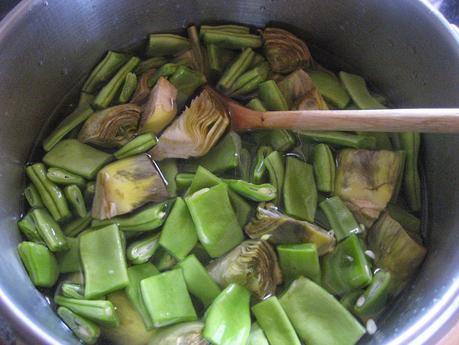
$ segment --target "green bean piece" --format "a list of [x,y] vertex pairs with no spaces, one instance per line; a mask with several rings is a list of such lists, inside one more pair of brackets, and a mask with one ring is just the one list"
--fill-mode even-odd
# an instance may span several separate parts
[[328,102],[340,109],[344,109],[349,104],[350,100],[350,96],[337,77],[329,72],[318,70],[310,71],[309,70],[308,74],[317,88],[319,92],[324,98]]
[[108,51],[106,55],[102,61],[94,68],[82,87],[82,91],[90,94],[95,92],[101,85],[107,81],[128,61],[129,57],[127,54],[112,51]]
[[204,247],[203,247],[201,243],[198,242],[195,247],[194,247],[190,253],[191,254],[193,254],[203,265],[207,265],[212,259],[208,254]]
[[153,255],[158,248],[159,244],[159,234],[153,233],[155,234],[150,234],[140,240],[135,241],[129,245],[126,252],[127,254],[127,259],[134,265],[146,263]]
[[369,264],[362,248],[359,238],[355,235],[351,235],[336,245],[335,250],[323,257],[322,268],[322,284],[330,293],[342,295],[355,289],[365,287],[371,282],[372,276]]
[[241,180],[228,179],[224,179],[224,181],[228,186],[232,190],[242,196],[250,200],[260,202],[266,201],[270,201],[276,198],[276,189],[273,185],[265,183],[266,184],[255,184]]
[[279,300],[283,308],[301,340],[306,344],[327,345],[355,345],[365,332],[365,328],[331,295],[317,284],[307,278],[301,277],[294,281]]
[[263,62],[249,70],[237,78],[231,88],[230,91],[231,96],[239,96],[244,95],[250,93],[254,91],[258,88],[259,84],[263,82],[267,79],[269,72],[269,65],[267,62]]
[[152,148],[157,144],[158,140],[153,134],[149,133],[145,133],[138,136],[129,142],[119,149],[113,154],[116,159],[122,159],[142,153],[146,152]]
[[178,264],[181,269],[189,292],[203,303],[204,307],[209,306],[220,293],[221,289],[211,277],[204,266],[199,261],[194,255],[190,255]]
[[262,41],[260,36],[246,33],[236,33],[225,31],[209,30],[205,30],[202,35],[203,40],[207,45],[214,44],[220,47],[231,49],[258,48],[262,46]]
[[421,189],[420,178],[418,168],[418,160],[421,138],[419,133],[406,132],[399,134],[401,149],[406,152],[406,163],[403,182],[403,186],[409,207],[413,211],[419,211],[421,208]]
[[267,130],[257,131],[253,133],[253,137],[258,144],[259,145],[271,146],[275,151],[286,152],[292,149],[296,142],[295,138],[290,131],[283,129],[277,129],[275,130]]
[[46,209],[34,209],[30,213],[35,224],[39,234],[46,244],[50,251],[55,252],[69,250],[69,245],[58,223],[57,223]]
[[179,66],[174,73],[169,79],[170,83],[176,87],[177,91],[177,109],[181,109],[198,88],[206,82],[205,75],[200,72],[191,69],[185,66]]
[[221,76],[224,71],[225,67],[231,62],[234,57],[234,51],[229,50],[210,43],[207,47],[207,54],[209,73],[211,81],[216,82]]
[[238,165],[239,174],[240,178],[245,181],[249,181],[250,179],[251,167],[252,159],[250,151],[246,148],[242,146],[239,156],[239,167]]
[[238,194],[230,189],[229,188],[228,194],[232,207],[236,215],[238,222],[241,227],[245,226],[249,221],[253,212],[252,206],[243,198]]
[[132,266],[127,269],[129,280],[129,284],[125,290],[126,295],[131,303],[140,315],[147,330],[150,330],[154,328],[152,320],[144,303],[142,298],[140,284],[142,280],[155,275],[159,274],[159,272],[153,264],[149,263],[140,264]]
[[93,201],[95,194],[95,185],[96,185],[95,181],[90,181],[86,184],[85,188],[84,193],[85,200],[88,205],[91,205]]
[[354,312],[354,306],[358,298],[363,294],[364,290],[360,289],[349,292],[339,299],[340,304],[353,314]]
[[58,126],[43,142],[43,147],[45,151],[49,151],[69,133],[74,129],[87,120],[94,112],[89,105],[83,105],[77,107],[71,114],[64,118],[64,119]]
[[365,80],[361,77],[357,75],[348,73],[341,71],[339,73],[339,77],[345,88],[347,90],[353,101],[360,109],[381,109],[386,108],[380,103],[373,97],[371,95],[367,88]]
[[253,174],[253,179],[252,177],[253,182],[257,184],[262,184],[260,183],[264,182],[267,171],[267,169],[264,161],[267,156],[273,151],[271,147],[269,146],[260,146],[257,150],[256,156],[256,160],[254,165]]
[[83,286],[77,283],[68,282],[64,282],[61,287],[61,291],[63,296],[69,298],[80,299],[84,299],[84,290]]
[[17,222],[18,227],[21,232],[26,238],[28,240],[32,242],[40,243],[44,243],[38,230],[36,226],[30,211],[22,218],[22,219]]
[[294,244],[278,245],[277,248],[278,257],[284,280],[287,284],[301,276],[303,276],[308,278],[319,284],[321,277],[319,258],[316,245],[312,243],[304,243],[302,244]]
[[205,32],[210,31],[227,32],[232,33],[247,34],[250,32],[250,28],[245,26],[231,24],[227,24],[225,25],[218,25],[214,26],[208,25],[201,25],[200,30],[200,36],[202,37]]
[[95,322],[98,325],[110,327],[118,327],[120,322],[114,305],[108,300],[86,300],[63,297],[64,296],[57,296],[53,299],[57,305],[68,308],[73,312],[80,316]]
[[273,111],[278,111],[289,110],[288,105],[286,100],[279,88],[274,80],[269,80],[260,84],[258,88],[258,96],[268,110]]
[[[189,210],[197,231],[198,238],[208,252],[210,256],[215,257],[221,256],[243,241],[244,237],[235,213],[231,205],[226,184],[222,183],[210,188],[204,188],[194,193],[185,199]],[[220,205],[216,209],[215,205]]]
[[197,65],[197,68],[202,74],[207,75],[207,68],[203,52],[200,41],[200,39],[197,27],[194,25],[190,25],[187,29],[188,36],[191,48],[191,50]]
[[196,320],[197,316],[187,289],[184,277],[180,269],[176,269],[171,271],[166,272],[143,279],[140,283],[142,296],[143,300],[155,327],[161,327],[177,323]]
[[128,279],[124,245],[123,245],[120,233],[116,225],[111,225],[104,228],[82,234],[80,238],[80,255],[85,277],[85,298],[96,298],[125,287],[129,284]]
[[80,258],[79,243],[79,238],[65,237],[69,247],[68,251],[62,251],[55,254],[59,269],[59,273],[66,273],[81,272]]
[[267,111],[267,109],[260,99],[256,97],[252,99],[246,104],[246,106],[247,108],[258,111],[265,112]]
[[328,198],[321,202],[319,205],[321,209],[325,214],[333,230],[338,241],[340,241],[346,238],[351,235],[361,233],[362,231],[354,217],[350,211],[344,203],[338,196],[333,196],[335,197]]
[[74,313],[70,309],[63,307],[59,307],[57,310],[57,314],[72,331],[75,335],[78,338],[86,344],[95,344],[100,336],[100,328],[96,324],[91,321],[87,320],[80,316]]
[[389,295],[389,290],[391,278],[391,273],[380,270],[375,274],[371,283],[366,289],[364,293],[357,299],[354,308],[354,312],[361,320],[365,321],[371,318],[375,318],[379,316],[386,306]]
[[63,226],[62,230],[65,236],[70,237],[75,237],[84,230],[88,228],[91,223],[92,218],[90,214],[88,213],[85,217],[81,218],[77,218],[68,223]]
[[175,179],[178,191],[179,190],[183,190],[191,186],[193,180],[195,176],[195,174],[193,173],[178,173]]
[[69,185],[64,188],[64,193],[68,201],[72,207],[76,215],[81,218],[85,217],[88,213],[83,195],[80,189],[77,185]]
[[162,174],[167,183],[167,190],[170,197],[175,197],[177,194],[177,190],[176,179],[175,179],[178,173],[178,169],[177,164],[175,159],[165,159],[157,163]]
[[317,189],[322,192],[333,192],[334,188],[336,167],[335,161],[333,155],[329,146],[325,144],[319,144],[314,147],[314,164],[313,162],[314,173]]
[[196,171],[196,173],[190,186],[185,195],[186,196],[190,195],[201,189],[210,187],[215,186],[223,182],[220,178],[213,174],[205,168],[201,166],[199,166]]
[[230,284],[218,295],[207,311],[205,317],[205,324],[203,332],[204,337],[213,344],[219,345],[242,344],[246,344],[250,331],[251,326],[250,313],[250,292],[245,288],[237,284]]
[[158,270],[162,272],[168,270],[172,269],[177,263],[177,259],[172,255],[167,252],[166,250],[161,247],[160,246],[152,258],[152,262]]
[[131,98],[137,87],[138,80],[136,74],[132,72],[130,72],[126,74],[123,86],[122,87],[121,91],[118,98],[118,103],[127,103]]
[[20,257],[26,269],[33,284],[38,287],[52,287],[57,281],[59,273],[58,266],[55,258],[48,248],[41,244],[32,242],[24,241],[19,244],[17,248]]
[[401,207],[397,205],[393,204],[387,204],[387,210],[392,218],[398,222],[405,230],[411,233],[417,234],[417,236],[420,236],[421,228],[421,220],[407,211]]
[[166,63],[158,69],[155,72],[148,81],[148,87],[151,88],[156,84],[160,77],[167,77],[165,78],[172,76],[176,71],[180,65],[175,63]]
[[217,84],[217,88],[223,92],[226,93],[230,91],[237,78],[246,72],[250,66],[252,61],[255,54],[253,50],[249,48],[246,48],[237,56],[233,63],[228,66],[223,74],[219,80]]
[[293,157],[287,157],[283,192],[283,196],[286,213],[291,216],[299,219],[306,220],[310,222],[314,222],[318,196],[314,178],[313,168],[311,165]]
[[251,329],[249,337],[247,343],[247,345],[269,345],[269,343],[263,331],[258,325],[257,323],[253,323]]
[[240,136],[236,133],[231,131],[223,138],[205,155],[195,160],[196,164],[200,165],[214,173],[220,173],[228,170],[237,168],[239,164],[239,158],[241,151],[241,141]]
[[356,134],[365,136],[370,137],[374,137],[375,142],[375,146],[374,149],[379,150],[394,150],[389,134],[384,132],[363,132],[357,131]]
[[48,166],[60,168],[83,177],[90,180],[94,178],[99,170],[105,165],[112,160],[112,156],[109,154],[93,148],[74,139],[61,140],[51,151],[49,151],[43,158],[43,160]]
[[196,245],[198,239],[195,226],[192,219],[185,202],[181,197],[178,197],[175,202],[173,207],[163,227],[160,237],[159,244],[176,258],[180,260],[184,259]]
[[253,306],[252,310],[256,318],[258,323],[263,330],[271,345],[282,345],[286,344],[293,345],[300,345],[300,341],[297,336],[293,327],[276,296],[273,296]]
[[276,197],[273,202],[275,204],[280,206],[281,201],[285,175],[284,161],[281,155],[278,151],[273,151],[264,159],[264,163],[268,171],[270,183],[276,188]]
[[37,189],[41,197],[44,204],[55,220],[60,221],[69,217],[70,215],[70,211],[63,193],[61,189],[46,177],[46,167],[41,163],[36,163],[26,168],[26,173],[32,183]]
[[134,70],[135,74],[139,76],[148,71],[152,69],[158,68],[167,63],[167,59],[163,57],[153,57],[148,59],[147,59],[140,62],[136,69]]
[[190,43],[186,38],[179,35],[171,34],[150,34],[146,52],[146,55],[150,57],[154,57],[171,56],[179,54],[182,52],[190,49]]
[[31,184],[26,187],[24,191],[24,195],[27,201],[31,208],[39,208],[44,207],[44,205],[40,195],[36,187],[32,184]]
[[104,220],[94,219],[92,222],[92,227],[103,227],[111,224],[115,224],[119,227],[120,231],[127,232],[139,232],[155,230],[163,224],[166,219],[172,203],[169,200],[161,203],[149,205],[137,212],[127,216],[122,216]]
[[82,187],[86,186],[86,181],[83,177],[60,168],[54,168],[52,167],[48,169],[47,174],[48,179],[55,183],[59,185],[77,185],[78,187]]
[[80,94],[79,100],[78,103],[77,108],[83,107],[87,107],[91,105],[95,97],[95,95],[82,91]]
[[310,141],[334,145],[354,148],[369,149],[374,149],[376,146],[376,138],[363,135],[352,134],[343,132],[336,132],[330,131],[326,132],[320,131],[303,131],[296,131],[302,138]]
[[128,73],[133,71],[138,65],[140,63],[140,59],[136,57],[131,57],[129,60],[112,78],[99,92],[96,96],[93,102],[94,107],[98,109],[103,109],[108,107],[122,86],[125,80]]

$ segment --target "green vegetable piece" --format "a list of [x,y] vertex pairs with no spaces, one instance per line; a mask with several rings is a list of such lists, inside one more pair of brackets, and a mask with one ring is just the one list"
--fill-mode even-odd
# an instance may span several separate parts
[[85,217],[88,213],[83,195],[80,189],[77,185],[69,185],[64,188],[64,193],[68,201],[72,207],[76,215],[81,218]]
[[90,94],[82,91],[80,94],[79,101],[77,107],[86,107],[91,105],[95,97],[93,94]]
[[251,324],[249,304],[250,300],[250,292],[245,288],[237,284],[231,284],[222,291],[217,297],[207,311],[205,318],[205,324],[203,334],[205,338],[213,344],[221,345],[246,344],[250,331]]
[[[228,194],[228,187],[223,183],[210,188],[205,188],[200,190],[189,197],[185,199],[196,228],[199,239],[208,252],[210,256],[217,257],[222,255],[243,241],[243,234],[235,213],[232,208]],[[219,205],[218,209],[214,205]]]
[[48,169],[47,174],[48,179],[57,184],[62,185],[76,185],[80,187],[85,187],[86,185],[86,180],[82,177],[76,174],[74,174],[63,169],[59,168],[54,168],[52,167]]
[[334,188],[335,178],[336,165],[334,160],[333,155],[329,146],[325,144],[319,144],[314,147],[314,164],[313,162],[315,180],[317,185],[317,189],[322,192],[333,192]]
[[40,195],[36,187],[32,184],[31,184],[26,187],[24,191],[24,195],[27,201],[31,208],[39,208],[44,207],[44,205]]
[[38,230],[36,226],[30,211],[18,222],[17,223],[19,229],[26,238],[28,240],[32,242],[40,243],[44,243]]
[[96,298],[125,287],[129,284],[124,248],[120,233],[116,225],[111,225],[104,228],[83,234],[80,238],[80,255],[85,277],[85,298]]
[[229,91],[232,97],[244,95],[250,93],[254,91],[258,88],[259,84],[263,82],[267,79],[269,72],[269,65],[267,62],[263,62],[239,76],[235,81]]
[[69,245],[58,223],[57,223],[46,209],[34,209],[30,213],[40,236],[43,239],[50,251],[55,252],[69,250]]
[[321,209],[325,214],[333,230],[338,241],[342,240],[353,234],[358,234],[362,232],[353,215],[342,201],[338,196],[333,196],[335,197],[328,198],[323,201],[319,205]]
[[268,110],[272,111],[276,111],[289,110],[288,105],[286,100],[279,88],[274,80],[269,80],[259,84],[258,90],[258,95],[261,100]]
[[236,33],[224,31],[224,32],[216,30],[207,30],[203,32],[202,37],[204,41],[207,45],[214,44],[220,47],[230,49],[258,48],[262,46],[262,41],[260,36],[246,33]]
[[189,292],[200,300],[205,307],[209,306],[220,293],[221,289],[211,277],[205,268],[194,255],[190,255],[178,264],[178,265],[182,270],[185,281]]
[[223,74],[217,84],[217,88],[225,93],[231,92],[230,91],[237,78],[243,74],[249,69],[253,59],[255,53],[252,49],[246,48],[241,52],[233,62],[233,63],[228,66]]
[[228,188],[228,195],[232,206],[237,218],[238,222],[241,227],[245,226],[249,221],[252,214],[252,207],[247,201],[232,190]]
[[376,140],[374,137],[363,135],[352,134],[344,132],[337,132],[329,131],[325,132],[321,131],[297,131],[298,134],[303,138],[310,141],[340,146],[356,148],[374,149],[376,146]]
[[159,329],[153,336],[150,340],[149,345],[175,345],[179,344],[202,345],[210,345],[202,336],[202,332],[204,325],[201,321],[190,322],[182,323],[175,325]]
[[125,78],[124,83],[118,98],[118,103],[127,103],[131,98],[131,97],[134,93],[137,87],[138,80],[136,74],[132,72],[128,72],[130,73],[127,73]]
[[94,181],[89,181],[86,185],[84,193],[85,195],[85,199],[88,204],[92,204],[93,199],[95,195],[95,190],[96,182]]
[[26,167],[26,173],[29,178],[39,193],[44,204],[52,216],[55,220],[60,221],[70,217],[70,211],[63,193],[61,189],[46,177],[46,167],[41,163],[37,163],[30,166]]
[[257,111],[266,112],[267,110],[266,106],[265,106],[259,98],[256,97],[252,99],[246,104],[247,109],[248,108]]
[[258,323],[263,330],[271,345],[282,345],[287,344],[296,345],[300,345],[300,341],[297,336],[293,327],[276,296],[273,296],[253,306],[252,310],[256,318]]
[[387,205],[387,210],[392,218],[398,222],[405,230],[411,233],[416,234],[419,236],[421,231],[421,220],[404,209],[394,204]]
[[155,71],[148,81],[148,87],[151,88],[156,84],[161,77],[165,77],[166,78],[172,76],[176,71],[180,65],[175,63],[166,63]]
[[74,313],[70,309],[63,307],[59,307],[57,310],[57,314],[72,331],[75,335],[77,337],[86,344],[95,344],[100,336],[100,328],[96,324],[91,321],[87,320],[80,316]]
[[355,345],[365,332],[364,328],[335,298],[314,282],[306,278],[302,277],[294,281],[279,300],[283,308],[301,340],[307,344],[322,345]]
[[359,239],[356,235],[350,235],[336,246],[335,250],[323,258],[322,267],[322,286],[332,293],[341,295],[349,292],[355,289],[365,287],[371,282],[372,276],[371,270]]
[[268,339],[266,337],[263,331],[258,325],[257,323],[253,323],[247,343],[247,345],[269,345]]
[[148,71],[152,69],[154,69],[158,68],[167,63],[167,59],[163,57],[154,57],[141,61],[135,70],[135,74],[139,76]]
[[85,217],[81,218],[77,218],[63,226],[62,230],[65,236],[70,237],[74,237],[78,235],[80,233],[87,228],[88,228],[91,223],[91,217],[88,213]]
[[320,93],[325,99],[326,101],[331,103],[340,109],[344,109],[350,101],[350,96],[337,77],[333,75],[329,72],[318,70],[310,71],[308,73],[314,84],[317,88]]
[[269,146],[261,146],[257,149],[256,158],[256,159],[253,171],[253,182],[257,184],[264,182],[264,179],[267,172],[267,169],[264,161],[267,156],[273,151],[271,147]]
[[180,269],[169,271],[144,279],[140,282],[142,297],[146,307],[153,321],[154,327],[161,327],[182,322],[196,320],[197,316],[190,298],[182,272]]
[[95,92],[101,85],[107,81],[128,61],[129,57],[127,54],[120,53],[112,51],[108,51],[106,55],[102,61],[95,67],[82,87],[82,91],[90,94]]
[[194,177],[189,189],[186,194],[186,196],[192,194],[197,191],[201,189],[210,187],[215,186],[223,182],[220,178],[213,174],[202,166],[199,166]]
[[371,318],[376,318],[384,309],[389,296],[389,292],[391,277],[391,273],[380,270],[375,274],[371,283],[362,295],[357,299],[354,307],[354,311],[357,316],[364,321],[365,321]]
[[375,144],[374,149],[381,150],[393,150],[393,147],[389,134],[384,132],[363,132],[359,131],[355,134],[366,136],[372,138],[374,138]]
[[230,63],[234,56],[234,52],[230,50],[225,49],[213,44],[209,44],[207,47],[207,54],[209,73],[211,81],[216,81],[221,75],[224,71],[225,67]]
[[158,248],[159,244],[159,234],[154,233],[148,235],[140,240],[132,242],[127,249],[126,254],[127,252],[127,259],[134,265],[146,263],[153,255]]
[[84,290],[82,285],[76,283],[68,282],[64,282],[61,287],[61,291],[63,296],[69,298],[80,299],[84,299]]
[[119,319],[114,305],[109,300],[87,300],[68,298],[61,296],[57,296],[53,299],[57,305],[68,308],[73,312],[80,316],[95,322],[97,325],[112,327],[118,327],[119,323]]
[[421,187],[418,166],[418,160],[421,138],[419,133],[407,133],[409,132],[399,134],[401,149],[406,152],[406,164],[403,181],[403,186],[409,207],[413,211],[419,211],[421,208]]
[[177,263],[177,259],[166,251],[166,250],[160,247],[159,247],[152,259],[152,262],[158,270],[162,272],[170,269],[176,265]]
[[250,200],[260,202],[273,200],[276,196],[276,189],[273,185],[269,184],[258,184],[260,185],[250,183],[243,180],[225,179],[224,181],[228,186],[232,190],[242,196]]
[[206,82],[206,78],[201,72],[195,71],[185,66],[180,65],[172,75],[169,79],[169,82],[174,85],[177,90],[177,96],[176,100],[177,104],[177,109],[181,109],[198,88]]
[[287,157],[286,162],[286,167],[283,192],[284,201],[286,213],[290,216],[311,222],[314,222],[318,196],[314,178],[313,168],[310,164],[305,163],[300,160],[293,157]]
[[191,186],[193,180],[195,176],[195,174],[193,173],[178,173],[175,179],[178,191],[179,190],[183,190]]
[[151,57],[155,57],[170,56],[179,54],[186,50],[190,49],[190,43],[186,38],[179,35],[171,34],[150,34],[146,52],[147,56]]
[[208,25],[202,25],[200,28],[200,36],[202,37],[205,32],[210,31],[225,32],[232,33],[247,34],[250,32],[250,28],[245,26],[239,25],[230,24],[227,24],[223,25],[214,25],[216,26]]
[[198,239],[197,236],[195,226],[192,219],[185,202],[181,197],[178,197],[175,202],[173,207],[163,227],[160,237],[159,244],[175,257],[179,260],[181,260],[187,256],[196,244]]
[[368,90],[364,79],[357,75],[348,73],[341,71],[339,74],[340,79],[346,89],[350,95],[354,103],[361,109],[380,109],[385,108],[382,104],[377,101],[374,97],[372,97]]
[[58,266],[55,258],[51,252],[43,245],[37,243],[24,241],[19,244],[17,249],[20,257],[26,269],[33,284],[38,287],[52,287],[57,281],[59,273]]
[[165,159],[157,163],[162,174],[167,183],[167,189],[169,196],[174,197],[177,195],[177,192],[176,177],[178,173],[178,169],[177,164],[175,159]]
[[290,244],[277,246],[277,254],[278,252],[280,266],[283,274],[284,281],[290,282],[302,276],[304,276],[314,281],[319,284],[321,277],[321,273],[318,254],[316,245],[312,243],[306,243],[302,244]]
[[43,161],[49,166],[54,167],[61,168],[90,180],[95,178],[97,172],[112,159],[111,155],[93,148],[74,139],[68,139],[59,142],[56,146],[43,157]]
[[277,191],[276,193],[276,197],[273,202],[277,205],[281,204],[282,190],[283,190],[285,173],[283,158],[278,151],[273,151],[264,159],[264,163],[268,171],[270,183],[275,187]]
[[127,74],[133,71],[137,67],[140,62],[140,59],[136,57],[131,57],[126,63],[99,92],[94,99],[93,104],[97,109],[103,109],[108,107],[122,86],[126,78]]
[[272,147],[275,151],[286,152],[290,150],[294,146],[296,142],[295,138],[290,131],[282,129],[275,130],[270,130],[256,131],[253,135],[255,140],[259,145],[263,145]]
[[148,151],[156,145],[158,141],[154,135],[150,133],[146,133],[138,136],[129,142],[119,149],[113,154],[116,159],[121,159],[136,155]]
[[242,146],[239,156],[239,175],[241,179],[246,181],[247,183],[250,179],[250,175],[251,163],[252,159],[250,151],[246,148]]
[[56,257],[58,264],[60,273],[67,273],[80,272],[81,270],[80,259],[79,242],[78,238],[67,237],[66,240],[70,248],[66,251],[56,253]]
[[342,297],[341,297],[339,301],[341,305],[346,308],[346,309],[352,313],[354,313],[354,306],[358,298],[363,294],[363,290],[362,289],[358,289],[346,294]]
[[147,330],[153,329],[153,322],[143,301],[141,293],[140,282],[144,279],[159,274],[159,272],[153,264],[149,263],[140,264],[132,266],[127,269],[129,280],[129,285],[126,287],[125,292],[128,298],[131,303],[139,313]]

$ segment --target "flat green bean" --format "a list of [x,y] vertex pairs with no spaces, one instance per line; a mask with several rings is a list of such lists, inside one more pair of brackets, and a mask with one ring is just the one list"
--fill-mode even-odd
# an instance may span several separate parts
[[190,49],[190,43],[186,38],[179,35],[171,34],[150,34],[146,52],[147,56],[152,57],[157,57],[177,55],[178,54],[189,49]]
[[132,72],[128,72],[130,73],[127,73],[120,93],[118,99],[118,103],[127,103],[131,98],[131,97],[134,93],[137,87],[138,80],[136,74]]
[[64,193],[68,201],[72,207],[76,215],[81,218],[84,218],[88,213],[83,195],[83,194],[78,186],[73,184],[73,185],[66,186],[64,189]]
[[27,201],[31,208],[39,208],[44,207],[44,205],[40,195],[36,187],[32,184],[31,184],[26,187],[24,191],[24,195]]
[[44,241],[49,249],[53,252],[64,251],[69,249],[69,245],[58,223],[57,223],[46,209],[33,209],[31,213],[32,218],[41,237]]
[[47,174],[48,179],[57,184],[62,185],[76,185],[80,187],[85,187],[87,182],[84,178],[76,174],[72,173],[60,168],[54,168],[52,167],[48,169]]
[[153,233],[155,234],[150,234],[143,238],[139,240],[132,242],[129,246],[126,251],[127,255],[127,259],[134,265],[146,263],[153,255],[158,248],[159,244],[159,234]]
[[59,316],[78,338],[86,344],[95,344],[100,336],[100,328],[96,324],[91,321],[87,320],[73,312],[69,309],[64,307],[60,307],[57,309],[57,313]]
[[54,285],[58,278],[59,272],[56,260],[52,253],[44,245],[32,242],[23,241],[19,244],[17,249],[20,257],[26,269],[33,284],[38,287],[50,287]]

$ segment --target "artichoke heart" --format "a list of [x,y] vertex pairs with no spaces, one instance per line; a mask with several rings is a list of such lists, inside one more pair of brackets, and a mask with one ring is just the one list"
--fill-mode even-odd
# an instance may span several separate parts
[[153,163],[147,155],[143,154],[119,160],[106,166],[97,175],[95,194],[92,210],[92,216],[96,219],[108,219],[120,215],[125,214],[151,201],[158,202],[165,200],[168,196],[166,185],[164,181]]
[[417,239],[413,237],[396,221],[386,211],[370,230],[368,238],[369,248],[374,252],[376,259],[375,264],[391,274],[390,292],[394,295],[398,294],[413,276],[425,257],[427,250]]
[[168,80],[161,76],[160,78],[150,93],[148,100],[143,110],[140,125],[140,130],[142,133],[149,132],[153,134],[157,134],[163,130],[174,118],[177,112],[176,98],[177,96],[177,90]]
[[159,143],[150,151],[153,159],[160,160],[167,158],[180,158],[199,157],[205,155],[215,144],[224,133],[231,122],[224,106],[214,92],[205,88],[200,95],[192,101],[191,105],[163,132],[159,139]]
[[193,322],[188,322],[182,323],[164,328],[158,331],[151,339],[149,343],[151,345],[207,345],[211,344],[202,336],[204,325],[201,321],[195,321]]
[[346,204],[358,221],[367,227],[371,226],[391,199],[395,189],[399,175],[403,169],[403,153],[384,150],[375,151],[363,150],[346,149],[339,152],[337,159],[338,166],[335,183],[335,194],[339,196]]
[[80,142],[92,144],[102,147],[110,148],[119,147],[133,139],[138,126],[141,108],[137,105],[133,104],[124,104],[105,109],[95,113],[87,119],[79,133],[78,138]]
[[244,286],[252,292],[257,298],[262,299],[274,294],[277,286],[282,282],[282,274],[278,263],[276,254],[270,244],[264,240],[256,239],[254,240],[247,240],[243,242],[227,254],[211,262],[207,267],[209,274],[220,286],[225,287],[232,283],[236,283]]
[[311,61],[311,54],[306,44],[300,39],[291,33],[285,30],[277,28],[266,28],[262,33],[264,41],[264,53],[271,66],[271,69],[275,72],[286,74],[303,67],[310,65]]
[[310,243],[314,243],[317,247],[318,254],[323,255],[333,250],[335,246],[336,241],[332,234],[316,225],[305,221],[301,221],[290,217],[278,211],[277,207],[272,204],[261,204],[257,209],[257,215],[250,223],[246,225],[244,229],[247,235],[251,238],[266,238],[271,243],[276,245],[281,244]]
[[156,70],[155,68],[152,68],[143,73],[140,77],[138,82],[137,87],[132,97],[130,102],[139,105],[143,105],[147,100],[150,93],[149,81],[154,74],[155,74]]

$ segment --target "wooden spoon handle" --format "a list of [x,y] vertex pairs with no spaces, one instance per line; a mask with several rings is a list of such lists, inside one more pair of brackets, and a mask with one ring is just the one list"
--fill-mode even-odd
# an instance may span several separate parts
[[424,132],[459,133],[459,109],[449,108],[445,109],[393,109],[371,110],[318,110],[262,112],[253,111],[235,112],[231,115],[232,119],[232,125],[235,130],[260,129],[278,129],[340,131],[365,131],[388,132],[403,132],[407,131],[418,132]]

